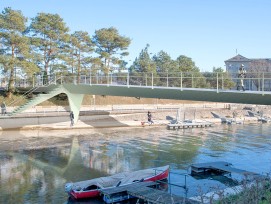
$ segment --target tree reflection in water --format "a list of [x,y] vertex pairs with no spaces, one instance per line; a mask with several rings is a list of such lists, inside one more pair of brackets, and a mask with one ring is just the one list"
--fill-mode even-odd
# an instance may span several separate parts
[[[270,171],[271,143],[269,133],[271,127],[267,124],[260,126],[256,125],[219,125],[212,128],[176,130],[168,130],[164,127],[116,128],[85,130],[55,131],[3,131],[0,137],[0,203],[61,203],[66,202],[68,198],[64,191],[65,182],[84,180],[125,171],[131,171],[170,164],[173,171],[180,173],[187,173],[188,166],[192,163],[222,160],[232,163],[239,168],[260,173]],[[200,179],[188,178],[187,182],[190,187],[187,195],[195,195],[192,189],[197,186],[208,182],[208,186],[213,185],[227,185],[228,178],[218,178],[218,180],[206,178]],[[171,180],[181,183],[185,179],[177,175],[172,175]],[[171,188],[172,192],[185,193],[182,189]],[[91,200],[91,203],[100,202]]]

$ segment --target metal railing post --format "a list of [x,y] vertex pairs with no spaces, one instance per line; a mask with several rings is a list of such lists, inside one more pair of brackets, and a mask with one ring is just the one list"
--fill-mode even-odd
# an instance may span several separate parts
[[129,88],[130,87],[129,84],[129,71],[127,74],[127,87]]
[[147,74],[146,73],[145,78],[146,82],[145,85],[146,87],[148,83],[147,82]]
[[89,84],[92,85],[91,76],[91,69],[89,74],[90,78]]
[[183,91],[183,80],[182,77],[183,79],[182,73],[181,71],[181,91]]
[[153,72],[152,74],[152,90],[153,88]]
[[191,85],[192,87],[190,88],[194,88],[194,79],[193,74],[192,72],[191,81]]
[[109,76],[110,78],[109,73],[108,71],[107,80],[107,85],[109,88]]
[[219,88],[218,79],[218,72],[216,73],[217,75],[217,94],[218,92],[218,86]]
[[264,96],[264,73],[263,71],[262,79],[263,83],[262,81],[262,90]]
[[223,72],[222,75],[222,91],[224,88],[224,81]]
[[168,70],[167,72],[167,88],[168,86]]
[[96,74],[96,84],[98,84],[99,77],[98,76],[98,71]]

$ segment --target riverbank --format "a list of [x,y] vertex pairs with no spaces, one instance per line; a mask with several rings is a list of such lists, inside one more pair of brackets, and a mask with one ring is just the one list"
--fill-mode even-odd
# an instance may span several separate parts
[[[247,110],[255,107],[248,107],[244,105],[235,105],[223,104],[215,105],[197,104],[192,106],[160,105],[153,106],[151,105],[133,106],[125,105],[96,107],[96,110],[90,110],[89,107],[83,107],[80,113],[79,119],[74,126],[70,127],[69,112],[65,109],[61,110],[57,107],[57,111],[49,111],[49,108],[41,108],[37,109],[36,107],[15,117],[1,117],[0,122],[1,130],[17,130],[15,129],[26,130],[43,129],[47,130],[76,129],[101,128],[120,127],[144,127],[149,125],[147,121],[147,111],[151,111],[154,123],[152,126],[165,126],[170,123],[174,122],[178,117],[178,120],[184,120],[186,119],[195,120],[199,122],[210,122],[216,124],[218,124],[222,122],[220,118],[214,118],[213,112],[231,120],[235,116],[234,120],[239,123],[253,123],[258,122],[258,118],[249,116]],[[56,109],[55,107],[51,107],[51,109]]]

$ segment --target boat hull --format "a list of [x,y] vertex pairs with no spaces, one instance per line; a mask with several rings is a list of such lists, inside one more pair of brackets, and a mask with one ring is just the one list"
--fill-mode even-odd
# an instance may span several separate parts
[[[95,189],[86,191],[80,190],[71,189],[68,191],[67,189],[68,194],[74,198],[77,199],[92,198],[101,196],[100,191],[100,189]],[[154,175],[144,178],[143,182],[151,181],[155,181],[167,179],[169,174],[169,166],[165,166],[168,168],[164,168],[163,171],[156,171]],[[137,180],[134,181],[129,183],[125,183],[124,185],[132,184],[134,182],[139,181]],[[110,188],[114,188],[117,186],[109,186],[111,187],[103,188],[104,189]],[[122,184],[121,186],[123,186]]]
[[70,193],[70,195],[74,197],[75,199],[79,199],[90,198],[98,197],[100,196],[100,192],[99,190],[83,191],[76,191],[72,190]]

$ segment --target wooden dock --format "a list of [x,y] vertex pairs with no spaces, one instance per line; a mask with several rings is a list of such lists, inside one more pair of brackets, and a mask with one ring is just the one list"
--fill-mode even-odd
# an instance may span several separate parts
[[134,189],[140,189],[144,187],[146,187],[155,186],[159,184],[155,182],[136,182],[134,183],[122,186],[114,187],[115,188],[101,189],[101,191],[100,191],[103,196],[103,200],[107,203],[113,203],[118,202],[123,200],[127,200],[131,198],[133,198],[133,196],[129,195],[128,192],[129,190]]
[[227,162],[220,161],[218,162],[203,163],[193,164],[191,166],[191,175],[193,175],[205,173],[211,172],[224,173],[235,173],[250,176],[259,176],[259,174],[258,174],[244,170],[232,167],[232,164]]
[[195,128],[200,128],[209,127],[213,126],[213,123],[209,122],[205,122],[189,121],[187,122],[185,121],[181,122],[178,122],[174,124],[169,124],[167,125],[167,129],[178,129]]
[[159,204],[180,204],[184,203],[189,204],[198,204],[199,202],[191,200],[187,198],[182,197],[174,195],[172,195],[167,192],[155,189],[156,188],[150,188],[159,185],[157,182],[138,182],[131,184],[108,189],[102,189],[101,192],[104,196],[103,198],[106,203],[111,203],[118,202],[124,199],[136,198],[147,202],[150,204],[152,203]]
[[111,195],[119,193],[126,192],[131,189],[136,189],[144,187],[159,185],[158,184],[157,182],[136,182],[134,183],[122,186],[115,187],[113,188],[101,189],[101,193],[105,195]]
[[184,204],[182,203],[189,204],[198,204],[201,202],[190,200],[190,199],[174,195],[167,192],[151,188],[146,187],[142,187],[139,189],[132,189],[128,190],[128,194],[149,203],[150,204]]

